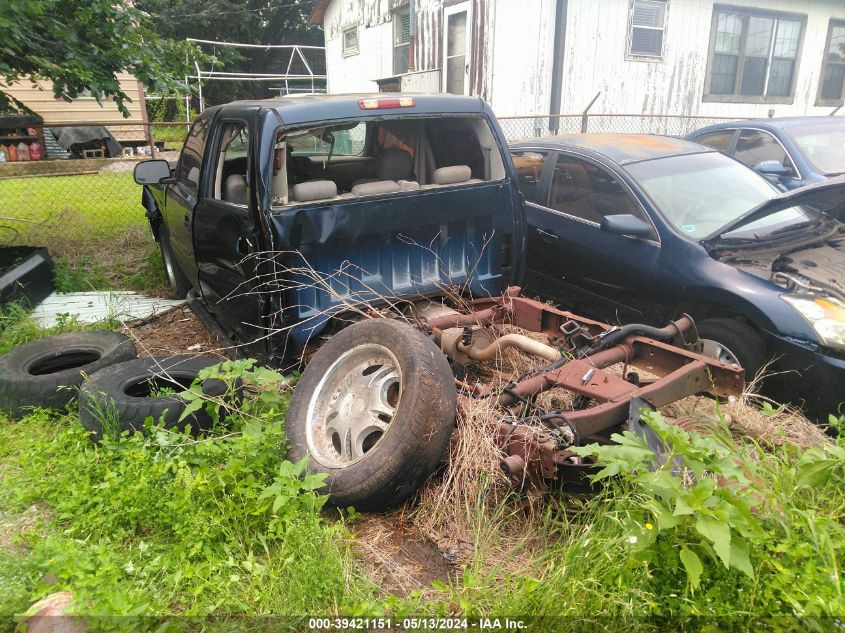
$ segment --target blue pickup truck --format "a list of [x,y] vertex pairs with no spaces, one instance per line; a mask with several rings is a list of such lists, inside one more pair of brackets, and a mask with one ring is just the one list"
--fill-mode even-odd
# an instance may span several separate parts
[[[175,168],[158,159],[138,164],[135,171],[152,231],[160,245],[170,283],[233,353],[248,354],[280,367],[305,366],[285,418],[291,459],[307,458],[310,470],[327,473],[327,490],[334,504],[366,510],[382,510],[409,497],[442,460],[455,425],[457,393],[489,402],[502,419],[491,427],[502,449],[502,467],[520,488],[576,480],[592,467],[567,450],[571,445],[608,437],[623,426],[645,429],[638,421],[641,408],[654,408],[703,390],[722,397],[742,392],[743,371],[701,355],[692,321],[684,315],[664,328],[635,325],[615,328],[518,296],[525,258],[525,214],[513,164],[503,134],[487,103],[465,96],[384,94],[315,96],[237,102],[208,109],[193,123]],[[543,361],[505,384],[485,387],[466,376],[476,363],[501,361],[503,351],[514,347]],[[540,411],[533,398],[556,386],[573,392],[572,406],[566,410]],[[604,371],[614,365],[639,369],[656,378],[641,381],[637,372]],[[546,343],[522,334],[523,329],[545,335]]]

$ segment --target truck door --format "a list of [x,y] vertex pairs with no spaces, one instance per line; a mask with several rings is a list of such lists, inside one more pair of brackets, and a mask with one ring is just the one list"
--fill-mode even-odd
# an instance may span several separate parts
[[256,206],[252,181],[253,131],[247,119],[228,119],[224,117],[217,125],[207,153],[210,163],[208,188],[200,198],[194,217],[194,249],[199,273],[199,285],[206,303],[219,322],[237,342],[248,343],[267,333],[262,327],[262,314],[260,297],[251,291],[256,273],[256,258],[250,255],[256,252],[259,240],[255,210]]
[[210,117],[202,116],[195,121],[185,141],[176,170],[176,182],[166,187],[166,201],[164,213],[165,223],[171,247],[180,267],[195,285],[197,281],[192,238],[192,225],[194,212],[198,201],[203,158],[210,127]]

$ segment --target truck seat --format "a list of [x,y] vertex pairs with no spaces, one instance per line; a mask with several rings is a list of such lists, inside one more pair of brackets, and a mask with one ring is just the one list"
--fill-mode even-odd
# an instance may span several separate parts
[[247,205],[247,189],[246,180],[244,176],[240,174],[233,174],[226,177],[223,188],[222,196],[224,201],[240,205]]
[[376,177],[355,180],[352,184],[353,188],[357,185],[381,181],[391,181],[408,180],[412,178],[413,174],[413,159],[409,153],[403,150],[395,148],[386,149],[377,157],[375,167]]
[[294,185],[291,191],[291,199],[295,202],[305,202],[327,200],[337,198],[337,185],[333,181],[327,180],[313,180]]
[[473,179],[470,167],[466,165],[456,165],[437,168],[432,175],[432,183],[420,186],[421,189],[431,189],[450,185],[480,183],[484,181],[477,179]]

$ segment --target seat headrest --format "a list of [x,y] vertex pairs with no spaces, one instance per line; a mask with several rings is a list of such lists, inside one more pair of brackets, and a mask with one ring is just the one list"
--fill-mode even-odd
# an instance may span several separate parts
[[465,182],[471,179],[471,169],[465,165],[456,165],[454,166],[442,167],[435,170],[432,177],[435,184],[442,185],[456,184]]
[[358,184],[353,187],[351,191],[355,196],[365,196],[392,193],[400,191],[400,187],[398,183],[392,180],[380,180],[378,181]]
[[247,205],[247,193],[246,180],[244,176],[239,174],[233,174],[226,177],[225,182],[224,181],[222,196],[225,201],[235,204],[243,205]]
[[395,180],[410,179],[413,172],[413,159],[408,152],[395,148],[386,149],[378,156],[376,168],[376,174],[380,180]]
[[333,181],[325,180],[314,180],[294,185],[291,192],[293,201],[302,202],[330,199],[337,197],[337,186]]

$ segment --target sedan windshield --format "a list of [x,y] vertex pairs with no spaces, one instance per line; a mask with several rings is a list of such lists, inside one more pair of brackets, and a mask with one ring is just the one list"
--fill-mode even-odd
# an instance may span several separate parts
[[819,173],[829,176],[845,173],[845,124],[832,123],[819,125],[789,127],[785,130],[799,147],[807,159]]
[[[669,157],[635,163],[624,167],[641,186],[667,221],[689,237],[699,239],[709,236],[751,210],[778,195],[779,191],[770,183],[751,169],[720,153],[704,153]],[[816,217],[803,208],[793,207],[769,215],[728,234],[724,237],[749,238],[759,237],[794,225],[803,224]]]

